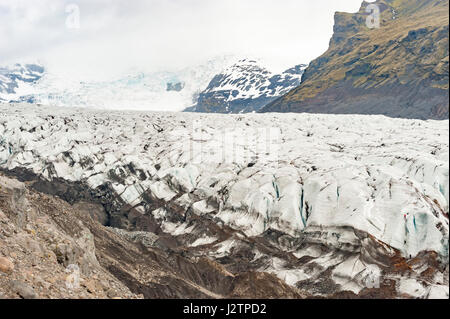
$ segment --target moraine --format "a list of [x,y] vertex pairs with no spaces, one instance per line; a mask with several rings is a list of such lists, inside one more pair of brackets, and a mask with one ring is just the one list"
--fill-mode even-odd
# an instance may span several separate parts
[[111,200],[99,200],[108,215],[107,225],[132,231],[155,231],[158,236],[169,236],[197,256],[207,256],[223,265],[225,270],[237,275],[243,269],[274,274],[287,284],[306,291],[312,295],[328,296],[345,292],[362,295],[372,289],[402,297],[432,298],[437,297],[448,298],[448,262],[449,136],[448,121],[427,121],[394,119],[378,116],[291,114],[263,114],[229,115],[180,113],[111,112],[69,108],[53,108],[0,104],[0,169],[13,174],[23,170],[43,181],[81,186]]

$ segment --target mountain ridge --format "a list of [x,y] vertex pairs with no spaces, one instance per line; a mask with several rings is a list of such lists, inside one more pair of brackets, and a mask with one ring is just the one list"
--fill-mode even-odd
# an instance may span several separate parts
[[215,113],[247,113],[257,111],[272,101],[300,84],[306,64],[300,64],[294,67],[290,68],[279,74],[270,71],[258,61],[251,59],[242,59],[234,64],[226,68],[220,73],[214,76],[205,90],[200,93],[196,105],[186,109],[187,112]]
[[[116,262],[111,273],[136,294],[143,294],[145,298],[204,297],[203,290],[225,297],[295,297],[299,295],[330,298],[337,296],[389,298],[448,298],[448,197],[448,121],[430,121],[395,119],[379,116],[296,114],[250,114],[228,115],[217,114],[99,111],[86,109],[58,108],[0,104],[0,173],[26,183],[34,190],[59,199],[54,206],[71,208],[80,215],[92,216],[99,224],[90,229],[100,253],[107,258],[111,251]],[[17,216],[17,207],[9,207],[10,200],[0,196],[0,208],[11,217]],[[151,256],[137,251],[125,241],[136,242],[151,250]],[[184,278],[203,289],[190,289],[177,278]],[[74,224],[66,213],[59,213],[66,225]],[[284,128],[275,135],[266,129],[272,126]],[[123,238],[111,238],[110,227]],[[28,209],[20,211],[25,218]]]
[[[301,85],[263,108],[260,112],[293,112],[355,114],[378,114],[396,117],[426,119],[448,119],[448,0],[411,1],[391,0],[379,0],[372,3],[364,2],[357,13],[348,13],[336,12],[335,17],[334,33],[331,39],[329,48],[322,56],[311,62],[304,75]],[[369,29],[365,23],[368,16],[366,10],[369,4],[377,5],[380,10],[380,28]]]

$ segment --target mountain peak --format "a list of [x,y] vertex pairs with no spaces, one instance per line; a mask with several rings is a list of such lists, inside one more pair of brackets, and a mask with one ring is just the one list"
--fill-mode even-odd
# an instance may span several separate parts
[[[306,70],[300,86],[266,107],[261,111],[268,112],[293,112],[361,114],[379,114],[395,117],[426,119],[447,119],[449,112],[448,41],[449,19],[448,14],[449,0],[413,0],[409,1],[399,0],[379,0],[371,3],[365,1],[357,13],[336,13],[334,31],[329,48],[324,54],[312,62]],[[371,28],[366,22],[369,14],[366,9],[369,4],[378,6],[380,14],[380,26]]]
[[256,111],[273,100],[299,85],[305,68],[304,63],[289,69],[280,74],[272,72],[262,65],[262,62],[254,59],[242,59],[226,68],[220,73],[213,78],[207,87],[199,96],[198,103],[193,107],[187,109],[187,111],[222,113],[244,113]]

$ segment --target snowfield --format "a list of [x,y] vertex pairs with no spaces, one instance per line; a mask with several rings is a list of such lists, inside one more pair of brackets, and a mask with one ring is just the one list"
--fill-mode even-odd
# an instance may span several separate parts
[[[25,168],[48,180],[59,178],[69,181],[86,183],[92,190],[107,183],[121,199],[142,214],[150,214],[166,233],[178,236],[194,231],[185,221],[168,220],[168,208],[149,210],[144,201],[170,203],[190,211],[197,216],[231,228],[239,235],[223,241],[213,233],[201,234],[190,242],[191,248],[209,244],[210,257],[219,258],[228,255],[242,238],[257,238],[275,232],[293,240],[301,239],[302,245],[282,244],[279,248],[299,261],[307,255],[314,260],[317,271],[304,266],[288,266],[285,260],[274,257],[260,267],[260,271],[272,272],[291,285],[318,279],[322,270],[331,269],[330,279],[341,288],[358,293],[367,286],[367,279],[379,270],[387,278],[401,279],[397,285],[397,293],[417,297],[448,298],[449,122],[394,119],[380,116],[290,114],[259,114],[233,115],[107,111],[0,104],[0,166],[4,171]],[[427,267],[400,274],[383,269],[388,263],[374,257],[380,255],[410,260],[432,251],[442,266],[428,281],[428,285],[421,284],[421,274]],[[253,261],[266,253],[254,250]],[[327,247],[332,252],[325,252],[319,247]]]
[[[178,70],[154,72],[140,72],[133,70],[113,77],[93,79],[89,77],[80,78],[74,74],[60,74],[52,69],[46,69],[42,66],[31,64],[0,67],[0,102],[40,104],[53,107],[72,106],[89,108],[93,106],[99,109],[119,109],[181,111],[197,102],[197,95],[206,88],[212,78],[236,58],[229,56],[222,56],[207,61],[197,66],[188,67]],[[178,85],[178,90],[172,89]]]

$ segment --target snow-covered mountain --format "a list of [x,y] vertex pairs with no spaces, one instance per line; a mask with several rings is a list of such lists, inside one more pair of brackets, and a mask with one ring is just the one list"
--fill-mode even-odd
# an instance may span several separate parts
[[299,85],[306,65],[300,65],[278,74],[270,71],[255,60],[243,59],[236,63],[234,55],[216,58],[196,66],[174,71],[147,73],[136,71],[114,79],[104,81],[92,80],[82,80],[50,70],[35,64],[18,64],[12,67],[0,67],[0,102],[18,103],[23,102],[52,106],[88,107],[104,109],[119,109],[173,111],[186,111],[225,113],[243,113],[256,111]]
[[28,101],[28,97],[35,92],[34,85],[41,79],[44,74],[44,69],[42,66],[35,64],[17,64],[7,67],[0,67],[0,102],[17,101]]
[[[49,192],[71,203],[92,202],[102,206],[107,214],[105,224],[129,232],[146,232],[152,239],[145,243],[197,261],[202,259],[223,275],[222,279],[201,284],[218,296],[227,296],[228,289],[240,278],[248,278],[242,290],[251,285],[253,277],[275,276],[284,283],[266,280],[265,288],[269,296],[283,285],[306,296],[400,298],[448,298],[449,286],[449,132],[448,121],[430,121],[391,119],[381,116],[290,114],[248,114],[238,115],[101,111],[71,108],[53,108],[2,104],[0,108],[0,170],[28,181],[38,179],[34,187],[41,192]],[[162,276],[157,283],[170,285]]]
[[257,111],[274,100],[300,85],[302,76],[304,71],[307,66],[302,64],[285,71],[280,74],[273,73],[263,66],[261,62],[254,60],[246,59],[242,59],[224,70],[213,78],[206,89],[199,96],[197,104],[185,111],[216,113],[244,113]]
[[207,85],[213,76],[230,63],[232,56],[223,56],[208,61],[199,65],[175,71],[145,73],[137,71],[129,73],[121,77],[105,81],[90,80],[84,81],[50,70],[44,73],[41,67],[29,65],[26,67],[18,66],[13,69],[6,68],[0,69],[0,98],[5,102],[29,102],[43,105],[52,106],[91,107],[103,109],[124,109],[141,110],[180,111],[196,103],[199,94]]

